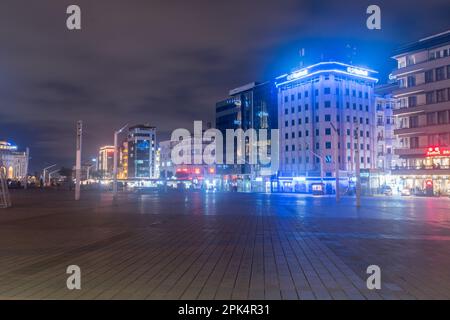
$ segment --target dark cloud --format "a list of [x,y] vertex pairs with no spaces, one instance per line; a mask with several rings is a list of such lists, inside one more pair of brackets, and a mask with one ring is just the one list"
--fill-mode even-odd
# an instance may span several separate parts
[[[297,65],[299,48],[305,47],[310,60],[347,57],[345,46],[348,42],[357,48],[357,55],[353,57],[354,61],[380,70],[383,77],[395,66],[390,58],[390,51],[399,45],[448,28],[449,6],[447,0],[411,1],[377,1],[382,9],[382,31],[370,31],[365,27],[366,9],[373,2],[362,0],[347,1],[251,0],[170,0],[146,1],[100,0],[54,1],[3,0],[0,4],[0,138],[8,138],[23,147],[30,146],[33,157],[32,168],[37,169],[46,164],[56,162],[66,165],[73,164],[75,122],[82,118],[85,125],[85,154],[87,159],[94,155],[99,145],[112,143],[113,130],[126,123],[150,123],[157,126],[159,137],[166,138],[172,129],[179,127],[191,128],[193,120],[214,121],[214,102],[226,97],[229,89],[252,81],[265,79],[283,72]],[[81,6],[82,12],[82,30],[74,32],[65,29],[66,7],[75,3]]]

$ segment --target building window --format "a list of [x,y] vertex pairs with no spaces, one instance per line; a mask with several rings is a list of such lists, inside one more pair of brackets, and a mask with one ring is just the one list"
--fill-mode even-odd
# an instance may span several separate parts
[[326,108],[330,108],[331,106],[331,101],[325,101],[324,106]]
[[302,120],[300,117],[298,120],[298,125],[301,125],[302,124]]
[[285,139],[288,139],[289,137],[288,133],[285,133]]
[[418,116],[412,116],[410,117],[409,118],[409,128],[417,128],[419,125],[419,120]]
[[297,95],[298,99],[301,99],[301,93],[300,91]]
[[419,148],[419,137],[411,137],[410,140],[410,148]]
[[446,91],[448,90],[444,89],[441,89],[436,91],[436,102],[442,102],[446,101]]
[[324,94],[330,94],[331,93],[331,89],[329,87],[325,87],[327,88],[324,88]]
[[353,103],[353,110],[356,110],[356,103]]
[[436,77],[436,81],[440,81],[445,79],[445,71],[444,67],[440,67],[435,69]]
[[358,93],[358,97],[361,98],[362,98],[362,91],[359,91]]
[[316,136],[319,136],[319,129],[317,129],[315,130]]
[[307,117],[305,117],[305,124],[308,124],[309,122],[309,118]]
[[295,113],[295,108],[293,107],[291,107],[291,112],[292,114]]
[[306,112],[309,108],[309,105],[307,104],[305,104],[305,110]]
[[309,136],[309,130],[305,130],[305,136]]
[[291,135],[292,138],[295,138],[295,132],[292,132]]
[[328,115],[324,115],[326,116],[324,117],[326,122],[332,121],[331,120],[331,115],[327,114]]
[[319,122],[319,116],[315,116],[315,121],[316,123]]
[[288,101],[288,96],[285,96],[284,101],[286,104]]
[[347,136],[350,136],[351,131],[349,130],[351,129],[347,129],[346,132]]
[[412,87],[416,85],[416,80],[415,76],[411,76],[413,75],[407,77],[407,85],[408,87]]
[[325,145],[326,149],[331,149],[331,142],[326,142]]
[[413,107],[417,106],[417,96],[412,96],[408,97],[408,107]]
[[365,92],[365,99],[368,99],[368,94],[369,93]]
[[302,138],[300,137],[302,137],[302,132],[300,130],[298,133],[298,137]]
[[294,101],[295,99],[295,97],[292,93],[291,97],[291,101]]
[[305,97],[308,97],[308,91],[305,91],[304,94]]
[[439,124],[447,124],[449,122],[448,115],[448,111],[440,111],[437,113],[438,123]]
[[431,104],[434,103],[434,92],[430,91],[432,92],[427,92],[426,95],[426,102],[427,104]]
[[288,127],[288,121],[285,121],[285,127]]
[[285,115],[288,115],[288,109],[286,107],[285,111]]
[[299,105],[298,108],[298,112],[301,112],[301,105]]
[[320,143],[318,142],[316,142],[315,148],[318,149],[320,149]]
[[425,82],[428,83],[433,82],[434,80],[433,74],[433,70],[429,70],[425,72]]
[[295,145],[292,145],[291,148],[292,151],[295,151]]
[[325,131],[325,135],[331,135],[331,129],[330,128],[326,128]]
[[437,124],[437,118],[436,116],[437,114],[433,112],[434,113],[427,113],[427,125],[433,125]]

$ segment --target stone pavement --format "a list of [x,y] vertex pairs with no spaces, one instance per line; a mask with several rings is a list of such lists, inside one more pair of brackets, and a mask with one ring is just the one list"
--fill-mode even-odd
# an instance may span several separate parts
[[[450,299],[450,199],[376,197],[363,199],[361,209],[355,209],[354,199],[345,198],[337,206],[333,198],[286,194],[213,193],[171,191],[167,193],[123,194],[114,202],[110,193],[84,192],[81,201],[75,203],[70,192],[50,190],[30,190],[12,192],[14,208],[0,210],[0,299]],[[380,266],[382,274],[382,290],[366,289],[366,268],[372,264]],[[81,268],[82,289],[70,291],[66,287],[66,267],[73,264]]]

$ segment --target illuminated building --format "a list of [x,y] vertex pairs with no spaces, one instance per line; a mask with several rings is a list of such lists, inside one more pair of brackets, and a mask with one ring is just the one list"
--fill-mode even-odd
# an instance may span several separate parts
[[[312,183],[323,181],[327,182],[327,192],[331,192],[335,181],[335,155],[337,151],[341,179],[342,183],[348,182],[351,177],[355,175],[356,161],[360,162],[361,171],[367,173],[376,168],[376,122],[374,106],[374,86],[377,80],[374,76],[377,72],[364,67],[358,67],[338,62],[320,62],[278,77],[275,84],[278,89],[278,114],[280,134],[280,171],[279,175],[280,189],[284,191],[303,192],[311,192]],[[360,152],[356,160],[356,150]],[[333,125],[339,134],[334,132]]]
[[[276,89],[273,81],[269,81],[262,83],[250,83],[229,91],[229,98],[216,103],[216,123],[215,127],[222,132],[224,139],[224,159],[226,159],[225,152],[227,152],[225,147],[226,143],[226,129],[241,129],[246,132],[249,129],[254,129],[258,132],[259,129],[267,129],[268,142],[259,141],[268,145],[268,152],[271,153],[271,129],[278,129],[277,100]],[[252,164],[217,165],[217,174],[234,176],[242,180],[246,180],[248,185],[257,178],[264,177],[265,180],[270,180],[270,176],[276,174],[276,172],[272,172],[270,164],[265,166]],[[237,146],[236,143],[234,152],[235,158],[237,153]],[[247,163],[249,159],[248,152],[245,157]],[[250,185],[242,189],[250,188]],[[245,150],[249,150],[248,145]]]
[[[165,179],[174,179],[180,181],[186,181],[198,186],[202,186],[204,179],[214,179],[216,168],[203,162],[199,164],[174,164],[172,161],[171,156],[173,148],[181,142],[177,141],[166,140],[159,143],[160,157],[160,178]],[[205,147],[211,143],[202,141],[201,151],[194,142],[195,140],[191,138],[191,155],[193,159],[195,154],[203,154]]]
[[395,122],[395,118],[393,115],[393,111],[397,100],[392,97],[392,91],[399,87],[395,84],[391,83],[378,86],[375,87],[375,97],[376,119],[376,149],[377,157],[376,168],[387,174],[390,173],[392,168],[399,163],[398,160],[398,156],[394,154],[394,149],[398,148],[398,142],[394,134]]
[[4,175],[8,179],[17,180],[21,180],[25,178],[28,163],[27,156],[26,152],[22,152],[18,151],[18,147],[16,145],[9,143],[5,141],[0,141],[0,169]]
[[129,128],[128,137],[128,179],[146,178],[149,179],[156,178],[156,128],[146,124],[144,125],[138,125]]
[[397,129],[393,132],[398,136],[400,147],[394,151],[401,158],[401,162],[392,173],[400,177],[403,187],[411,189],[416,193],[432,194],[433,193],[450,193],[450,35],[449,31],[422,39],[412,44],[399,48],[393,57],[398,63],[398,68],[391,74],[398,80],[399,88],[393,92],[397,102],[394,114],[397,119]]
[[114,155],[114,146],[102,146],[99,151],[98,164],[98,168],[97,168],[99,173],[102,178],[109,179],[113,177]]
[[120,147],[119,148],[118,178],[119,179],[127,179],[128,177],[128,141],[124,141]]

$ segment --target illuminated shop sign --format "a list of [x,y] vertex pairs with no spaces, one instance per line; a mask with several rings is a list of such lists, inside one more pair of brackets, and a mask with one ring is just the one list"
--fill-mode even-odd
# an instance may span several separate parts
[[2,141],[0,141],[0,150],[10,150],[12,151],[17,150],[17,146],[13,145],[10,143]]
[[347,72],[358,75],[364,76],[368,76],[368,71],[366,70],[361,69],[353,67],[347,67]]
[[287,76],[287,80],[292,80],[297,79],[304,76],[308,74],[308,70],[307,69],[303,69],[303,70],[298,71],[291,74]]
[[427,150],[426,155],[427,157],[444,156],[450,156],[450,149],[444,149],[440,147],[429,147]]

